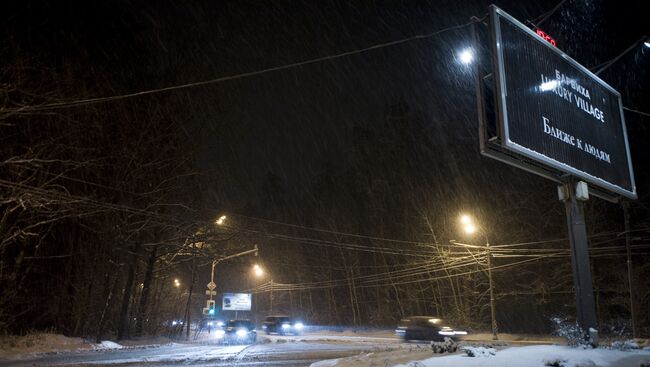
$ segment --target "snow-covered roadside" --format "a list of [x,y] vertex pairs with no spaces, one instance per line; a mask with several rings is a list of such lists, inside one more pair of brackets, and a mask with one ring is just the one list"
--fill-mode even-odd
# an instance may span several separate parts
[[320,361],[312,364],[311,367],[356,367],[393,366],[398,364],[409,363],[413,361],[424,360],[432,356],[432,351],[427,347],[420,348],[414,347],[412,348],[398,348],[392,351],[380,352],[367,352],[351,357]]
[[52,353],[68,351],[83,350],[90,350],[94,349],[94,345],[81,338],[73,338],[64,336],[59,334],[45,333],[33,333],[23,336],[4,336],[0,337],[0,357],[7,358],[36,353]]
[[121,349],[127,347],[132,347],[146,345],[156,345],[163,344],[158,340],[146,340],[130,341],[124,345],[111,341],[106,340],[99,343],[94,343],[82,338],[74,337],[67,337],[61,334],[45,333],[33,333],[23,336],[0,336],[0,359],[19,359],[32,357],[36,355],[65,353],[66,352]]
[[312,364],[311,367],[357,367],[374,366],[419,367],[472,367],[476,366],[487,367],[540,367],[547,366],[570,367],[608,367],[638,367],[643,364],[650,365],[650,349],[623,351],[603,348],[593,349],[585,349],[554,345],[534,345],[536,346],[511,347],[496,351],[494,354],[486,353],[476,357],[470,357],[461,352],[453,355],[435,355],[429,350],[425,353],[421,351],[412,351],[400,349],[391,352],[373,353],[366,353],[351,357],[323,361]]

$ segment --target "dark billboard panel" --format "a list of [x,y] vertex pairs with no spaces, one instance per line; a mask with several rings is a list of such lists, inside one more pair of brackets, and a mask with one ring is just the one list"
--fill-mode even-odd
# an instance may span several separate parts
[[491,23],[493,35],[498,108],[502,143],[505,148],[518,154],[584,180],[605,190],[631,198],[636,198],[636,189],[634,181],[620,94],[595,75],[524,25],[493,5],[491,11]]

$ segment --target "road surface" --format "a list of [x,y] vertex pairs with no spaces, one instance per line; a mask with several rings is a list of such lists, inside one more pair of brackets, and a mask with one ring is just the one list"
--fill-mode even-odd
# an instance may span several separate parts
[[[0,367],[45,366],[175,366],[187,365],[234,366],[241,367],[264,366],[303,367],[317,361],[351,356],[373,352],[390,352],[399,349],[408,349],[410,353],[423,353],[422,358],[431,357],[429,342],[415,343],[402,343],[392,334],[392,330],[364,332],[330,332],[324,331],[308,333],[298,336],[259,336],[258,343],[251,345],[220,345],[214,338],[214,334],[202,334],[198,341],[172,343],[102,350],[79,350],[68,352],[23,355],[16,358],[0,358]],[[553,339],[526,338],[503,335],[509,345],[536,344],[550,344]],[[467,338],[469,342],[491,342],[491,334],[477,334]]]
[[188,364],[197,365],[249,367],[250,366],[280,366],[287,367],[308,366],[312,363],[321,360],[345,357],[365,352],[384,351],[402,347],[398,340],[392,337],[368,337],[337,335],[306,335],[298,337],[260,337],[260,342],[253,345],[220,345],[213,341],[206,341],[190,343],[174,343],[118,349],[87,351],[79,351],[39,355],[10,360],[0,360],[0,366],[12,367],[27,366],[127,366],[184,366]]

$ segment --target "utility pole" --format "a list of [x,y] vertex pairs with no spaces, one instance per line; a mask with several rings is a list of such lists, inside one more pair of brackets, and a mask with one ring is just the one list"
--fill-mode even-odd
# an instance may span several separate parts
[[187,302],[186,307],[186,318],[185,322],[186,332],[186,337],[188,341],[189,339],[191,323],[191,299],[193,291],[193,287],[195,282],[195,277],[196,273],[195,266],[195,253],[194,240],[192,243],[192,251],[191,278],[191,282],[189,286]]
[[270,286],[271,285],[269,294],[270,308],[270,314],[273,314],[273,281],[271,278],[270,282]]
[[627,259],[628,282],[629,294],[630,309],[631,317],[631,323],[633,336],[635,339],[638,335],[638,333],[635,320],[636,320],[635,313],[635,304],[633,288],[633,274],[631,254],[631,241],[630,226],[629,203],[628,201],[622,201],[622,205],[624,214],[625,236]]
[[[458,242],[454,240],[449,241],[451,244],[463,246],[469,248],[476,248],[481,249],[485,248],[486,252],[487,260],[487,269],[489,284],[490,305],[491,317],[492,340],[498,340],[498,326],[496,318],[496,304],[494,294],[494,288],[492,272],[491,248],[486,234],[485,239],[486,243],[485,247],[476,245],[471,245]],[[480,266],[481,265],[480,260],[474,258]]]
[[214,295],[216,295],[216,284],[214,280],[215,269],[216,265],[222,261],[246,255],[251,254],[258,255],[258,246],[255,244],[253,249],[248,250],[238,253],[213,260],[211,266],[211,280],[207,285],[207,289],[206,293],[209,297],[207,303],[206,308],[203,309],[203,314],[212,317],[215,313],[215,304],[213,298]]
[[498,336],[497,334],[498,330],[497,326],[495,300],[493,290],[492,264],[491,259],[491,254],[490,245],[486,238],[487,263],[488,270],[489,286],[490,301],[491,315],[492,339],[494,340],[498,340]]

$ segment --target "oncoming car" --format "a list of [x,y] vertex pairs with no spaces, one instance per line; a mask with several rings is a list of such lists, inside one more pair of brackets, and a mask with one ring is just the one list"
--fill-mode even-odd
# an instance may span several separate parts
[[229,320],[222,329],[216,331],[217,338],[221,339],[225,343],[231,343],[235,344],[240,343],[255,343],[257,339],[257,334],[255,326],[250,320]]
[[288,316],[281,315],[279,316],[267,316],[262,326],[262,327],[267,335],[271,333],[277,333],[281,335],[291,334],[295,335],[299,335],[302,330],[304,326],[302,322],[297,321],[293,320]]
[[398,337],[405,341],[414,340],[442,341],[447,337],[452,339],[456,339],[462,336],[467,335],[467,331],[456,330],[444,324],[442,319],[431,316],[414,316],[401,320],[395,332]]

